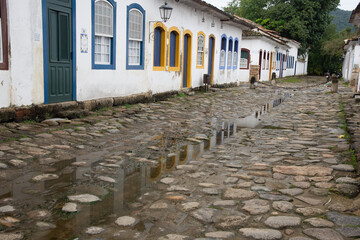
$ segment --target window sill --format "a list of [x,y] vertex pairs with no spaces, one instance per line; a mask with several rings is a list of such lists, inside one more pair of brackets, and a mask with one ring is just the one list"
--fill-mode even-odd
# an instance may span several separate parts
[[204,69],[204,65],[200,66],[196,66],[197,69]]
[[92,69],[99,70],[114,70],[116,69],[114,64],[108,65],[97,64],[93,64],[92,67]]
[[126,70],[144,70],[144,65],[127,65],[126,68]]
[[166,71],[166,67],[164,66],[154,66],[153,69],[153,71]]
[[171,71],[180,71],[180,67],[168,67],[168,70]]

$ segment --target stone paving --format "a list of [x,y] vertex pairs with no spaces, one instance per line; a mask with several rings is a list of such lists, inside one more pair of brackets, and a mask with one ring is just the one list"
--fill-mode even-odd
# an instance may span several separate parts
[[[329,90],[320,85],[312,86],[318,79],[311,79],[295,85],[296,91],[289,88],[274,88],[266,86],[253,90],[243,87],[220,89],[211,93],[199,93],[186,97],[182,95],[161,102],[105,109],[92,113],[91,117],[70,120],[58,119],[47,120],[42,123],[9,123],[0,126],[0,239],[158,239],[162,240],[179,239],[278,239],[301,240],[315,239],[322,240],[355,239],[360,237],[360,201],[358,197],[360,182],[351,163],[348,141],[344,138],[345,132],[340,128],[343,120],[339,105],[341,95],[346,96],[350,94],[349,89],[341,88],[341,94],[328,94]],[[299,88],[306,85],[313,87]]]

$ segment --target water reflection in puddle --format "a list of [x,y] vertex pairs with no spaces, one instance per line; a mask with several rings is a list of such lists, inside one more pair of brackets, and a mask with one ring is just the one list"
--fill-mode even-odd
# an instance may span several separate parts
[[278,106],[283,103],[286,98],[290,97],[289,93],[288,95],[287,93],[284,98],[275,99],[275,100],[266,104],[262,106],[260,110],[255,112],[249,116],[236,120],[236,125],[237,123],[238,128],[260,128],[261,126],[261,116],[264,114],[269,112],[274,108]]
[[[42,173],[34,172],[25,175],[6,185],[0,193],[0,199],[11,197],[15,200],[19,200],[28,205],[33,209],[40,206],[53,212],[52,221],[56,223],[57,228],[49,230],[32,232],[32,239],[65,239],[74,237],[83,232],[86,227],[100,225],[115,219],[109,219],[108,216],[119,216],[131,214],[132,209],[128,206],[137,200],[139,196],[153,189],[153,184],[159,180],[164,174],[170,174],[179,165],[184,165],[191,161],[196,161],[207,151],[212,149],[237,133],[238,129],[246,127],[254,128],[260,124],[261,116],[282,103],[283,99],[278,99],[261,107],[261,109],[250,116],[230,123],[223,122],[214,130],[210,138],[199,143],[190,144],[180,147],[172,153],[161,156],[156,166],[150,166],[133,161],[114,167],[103,167],[104,157],[110,153],[114,156],[122,155],[111,150],[120,146],[115,146],[101,151],[81,156],[75,159],[56,162],[51,166],[59,176],[59,179],[51,180],[38,183],[31,182],[31,178]],[[78,213],[70,215],[61,212],[61,208],[66,201],[66,196],[72,194],[80,189],[84,193],[91,193],[102,197],[102,201],[89,205],[81,205]],[[116,180],[115,184],[94,182],[95,173],[103,169],[108,170],[103,174],[110,176]],[[77,167],[71,166],[75,162],[86,162],[87,166]]]

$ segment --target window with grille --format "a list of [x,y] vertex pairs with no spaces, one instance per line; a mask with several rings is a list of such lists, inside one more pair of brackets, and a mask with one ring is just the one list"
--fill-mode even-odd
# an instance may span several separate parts
[[225,35],[224,34],[221,40],[221,44],[220,61],[220,69],[224,69],[225,68],[226,58],[226,49],[227,39]]
[[114,35],[115,29],[114,23],[115,15],[115,2],[112,0],[94,0],[93,21],[94,26],[93,31],[93,47],[94,45],[93,54],[93,68],[110,68],[115,69],[115,60],[114,56],[115,52],[115,41],[114,43],[115,33]]
[[142,56],[143,42],[144,20],[143,13],[139,10],[135,8],[129,10],[128,15],[128,62],[127,62],[129,66],[138,66],[142,65]]
[[198,37],[198,41],[197,58],[197,66],[203,67],[204,65],[204,54],[205,42],[205,38],[203,34],[199,34]]
[[276,69],[276,65],[277,61],[276,56],[275,58],[276,53],[272,53],[272,61],[273,61],[272,65],[272,69],[275,70]]
[[227,63],[228,69],[231,68],[232,60],[233,43],[233,42],[232,38],[231,40],[230,38],[229,43],[228,54],[228,58]]
[[239,46],[238,41],[236,38],[234,46],[233,62],[233,68],[236,69],[238,65],[238,44]]
[[240,64],[240,69],[247,69],[249,68],[250,54],[248,49],[241,49]]

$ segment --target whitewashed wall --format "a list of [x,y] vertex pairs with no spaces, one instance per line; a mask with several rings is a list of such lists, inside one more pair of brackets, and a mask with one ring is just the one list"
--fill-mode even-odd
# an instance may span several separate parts
[[[251,58],[251,63],[249,64],[255,65],[259,65],[259,60],[260,50],[262,50],[263,55],[265,50],[266,52],[266,61],[267,59],[267,52],[271,52],[275,53],[275,55],[272,55],[274,56],[276,61],[276,56],[275,48],[277,46],[279,47],[278,52],[283,53],[281,54],[286,54],[286,47],[278,44],[278,43],[267,38],[263,37],[257,38],[253,37],[248,39],[243,39],[242,44],[242,48],[246,48],[250,50]],[[264,60],[262,55],[261,77],[259,81],[269,81],[271,78],[271,74],[275,71],[278,78],[279,76],[280,71],[276,71],[276,67],[275,69],[270,69],[270,63],[269,65],[269,69],[263,69]],[[287,72],[284,69],[283,75],[285,78]],[[291,53],[296,51],[297,54],[297,48],[292,50],[291,50],[290,54]],[[270,62],[271,58],[269,58]]]
[[42,23],[41,0],[23,0],[21,1],[7,1],[8,21],[9,51],[12,54],[9,57],[9,70],[0,70],[0,107],[7,107],[13,105],[18,106],[43,103],[44,99],[43,61]]
[[352,80],[351,79],[353,68],[355,64],[359,64],[360,66],[360,45],[359,45],[355,42],[351,42],[351,43],[345,46],[346,54],[344,59],[343,68],[343,78],[348,81]]
[[[149,36],[149,30],[152,32],[155,23],[148,21],[160,21],[159,11],[159,7],[165,3],[161,0],[155,0],[151,1],[147,0],[137,1],[123,0],[117,2],[117,23],[116,27],[117,31],[116,48],[116,70],[91,70],[91,1],[77,1],[77,40],[82,30],[85,30],[89,35],[89,54],[80,53],[80,48],[77,48],[77,100],[86,100],[106,97],[123,96],[151,91],[156,93],[173,90],[181,90],[182,82],[182,76],[181,72],[166,71],[153,71],[153,40]],[[208,56],[209,37],[212,33],[215,37],[214,80],[214,84],[221,84],[239,81],[240,75],[240,70],[219,70],[221,38],[222,33],[238,39],[241,46],[242,29],[223,23],[223,29],[221,29],[220,19],[215,18],[215,27],[210,27],[214,17],[193,7],[189,7],[181,2],[168,1],[168,4],[172,6],[173,10],[171,18],[168,22],[164,23],[167,28],[176,27],[181,31],[181,35],[180,48],[182,57],[183,39],[183,34],[186,29],[192,32],[192,63],[191,68],[192,72],[191,87],[197,87],[202,85],[203,74],[207,73],[208,69]],[[137,3],[141,5],[146,12],[145,31],[145,70],[126,70],[126,34],[127,6],[133,3]],[[205,34],[205,64],[204,69],[196,69],[197,43],[197,33],[202,30]],[[201,22],[204,16],[206,22]]]
[[342,68],[342,72],[344,80],[349,81],[350,81],[350,78],[348,74],[349,72],[350,65],[351,51],[349,48],[348,50],[348,46],[345,46],[345,49],[346,53],[344,59]]

